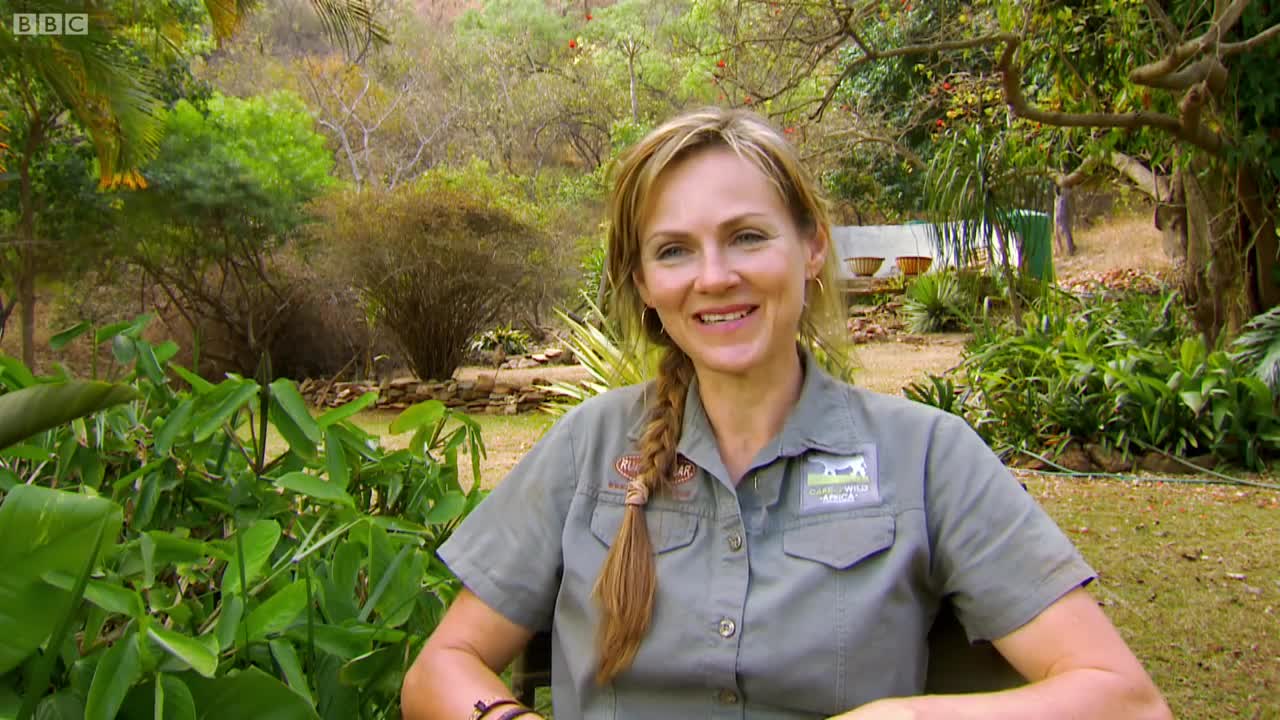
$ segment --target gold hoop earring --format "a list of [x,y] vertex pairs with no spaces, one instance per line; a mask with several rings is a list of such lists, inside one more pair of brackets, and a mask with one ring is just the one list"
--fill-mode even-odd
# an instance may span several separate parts
[[[642,325],[647,331],[647,314],[652,308],[646,305],[642,313]],[[659,332],[665,335],[665,327],[661,323],[659,318]],[[656,311],[654,311],[655,315],[656,317]]]
[[818,276],[814,276],[814,279],[817,283],[821,292],[825,294],[825,287],[820,277]]

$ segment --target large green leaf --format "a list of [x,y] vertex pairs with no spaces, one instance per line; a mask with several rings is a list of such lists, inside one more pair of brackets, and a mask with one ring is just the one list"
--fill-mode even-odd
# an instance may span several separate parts
[[114,543],[122,524],[121,508],[108,500],[35,486],[19,485],[8,494],[0,509],[0,608],[0,675],[9,672],[45,642],[67,610],[69,593],[44,581],[43,577],[52,573],[65,573],[74,577],[83,572],[100,535],[104,544]]
[[320,441],[320,435],[321,429],[310,413],[305,401],[292,381],[284,378],[272,382],[270,386],[274,405],[273,411],[278,410],[291,421],[293,425],[313,446]]
[[246,620],[246,631],[250,642],[263,640],[288,628],[304,611],[307,601],[306,587],[302,581],[294,581],[265,601],[250,613]]
[[85,709],[83,701],[80,697],[70,690],[61,690],[43,699],[35,711],[34,720],[83,720],[85,713]]
[[390,434],[399,434],[422,427],[428,427],[433,425],[445,416],[446,406],[438,400],[428,400],[411,406],[400,413],[390,424],[389,430]]
[[91,326],[88,322],[82,321],[70,327],[56,333],[50,338],[50,348],[55,351],[59,351],[76,338],[90,330]]
[[314,705],[314,699],[311,692],[297,652],[292,642],[283,638],[270,640],[269,645],[272,655],[284,676],[288,686],[304,698],[310,703]]
[[326,428],[350,417],[371,406],[377,401],[378,393],[374,391],[370,391],[363,394],[357,399],[326,411],[316,418],[317,425],[321,428]]
[[326,428],[324,432],[325,442],[325,459],[329,480],[334,485],[344,490],[350,485],[350,468],[346,454],[343,448],[342,440],[332,428]]
[[[281,536],[281,527],[273,520],[261,520],[246,529],[241,529],[244,558],[244,572],[246,582],[251,583],[260,578],[265,567]],[[233,555],[224,572],[221,586],[224,597],[240,593],[240,557]],[[230,547],[236,548],[233,542]]]
[[58,383],[35,385],[0,396],[0,448],[6,448],[36,434],[102,410],[141,397],[132,387],[107,383],[84,381],[68,381]]
[[318,500],[336,502],[353,507],[354,502],[350,495],[338,485],[300,471],[288,473],[274,480],[275,484],[281,487],[313,498]]
[[255,720],[319,720],[319,716],[307,701],[285,685],[257,668],[252,667],[246,670],[210,680],[191,678],[188,684],[194,696],[199,720],[224,720],[228,718],[251,718]]
[[[137,592],[117,583],[98,580],[89,580],[84,593],[85,599],[108,612],[135,618],[141,617],[144,612],[141,596]],[[68,573],[60,571],[52,571],[43,575],[42,579],[47,583],[62,590],[71,591],[76,581],[75,577]]]
[[197,639],[164,628],[152,623],[147,628],[147,635],[172,656],[184,662],[201,675],[211,678],[216,673],[218,662],[217,655],[204,643]]
[[196,417],[193,432],[193,438],[198,443],[206,440],[238,411],[256,398],[260,391],[258,384],[250,380],[226,380],[211,396],[218,398],[213,407],[203,411]]
[[142,676],[142,668],[136,635],[131,634],[117,642],[107,651],[97,666],[88,695],[85,711],[85,720],[111,720],[116,717],[130,689]]

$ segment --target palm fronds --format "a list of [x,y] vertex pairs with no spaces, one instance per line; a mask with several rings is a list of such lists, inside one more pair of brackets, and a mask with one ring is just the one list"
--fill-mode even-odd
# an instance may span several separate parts
[[1280,395],[1280,306],[1253,317],[1246,325],[1243,332],[1233,343],[1233,359],[1247,366],[1251,366],[1252,374],[1265,384],[1274,395]]

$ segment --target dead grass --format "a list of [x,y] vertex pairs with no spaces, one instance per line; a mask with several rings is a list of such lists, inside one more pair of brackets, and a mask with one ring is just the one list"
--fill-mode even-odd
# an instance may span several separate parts
[[1115,269],[1132,268],[1155,274],[1167,272],[1173,267],[1163,252],[1161,232],[1154,227],[1150,214],[1129,214],[1113,218],[1075,234],[1077,254],[1071,257],[1054,256],[1055,269],[1060,281],[1070,281],[1085,274]]

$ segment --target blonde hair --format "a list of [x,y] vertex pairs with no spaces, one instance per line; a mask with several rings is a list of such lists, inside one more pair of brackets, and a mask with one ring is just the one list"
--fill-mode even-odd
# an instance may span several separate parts
[[[831,249],[830,226],[825,202],[792,145],[764,119],[748,111],[708,108],[681,115],[656,128],[621,157],[614,169],[606,264],[609,292],[608,312],[630,346],[657,346],[663,349],[652,403],[640,442],[641,467],[638,478],[651,494],[665,488],[675,472],[686,394],[695,372],[689,357],[664,334],[656,313],[648,313],[633,278],[640,267],[640,224],[657,179],[672,163],[708,148],[728,148],[757,167],[776,188],[803,234],[820,233],[826,236],[828,252],[818,276],[806,290],[799,331],[802,342],[838,356],[839,350],[825,339],[843,322],[842,302],[837,286],[836,259]],[[603,685],[630,666],[651,621],[657,590],[655,560],[642,505],[627,505],[622,523],[594,587],[603,615],[597,639],[600,660],[595,680]]]

